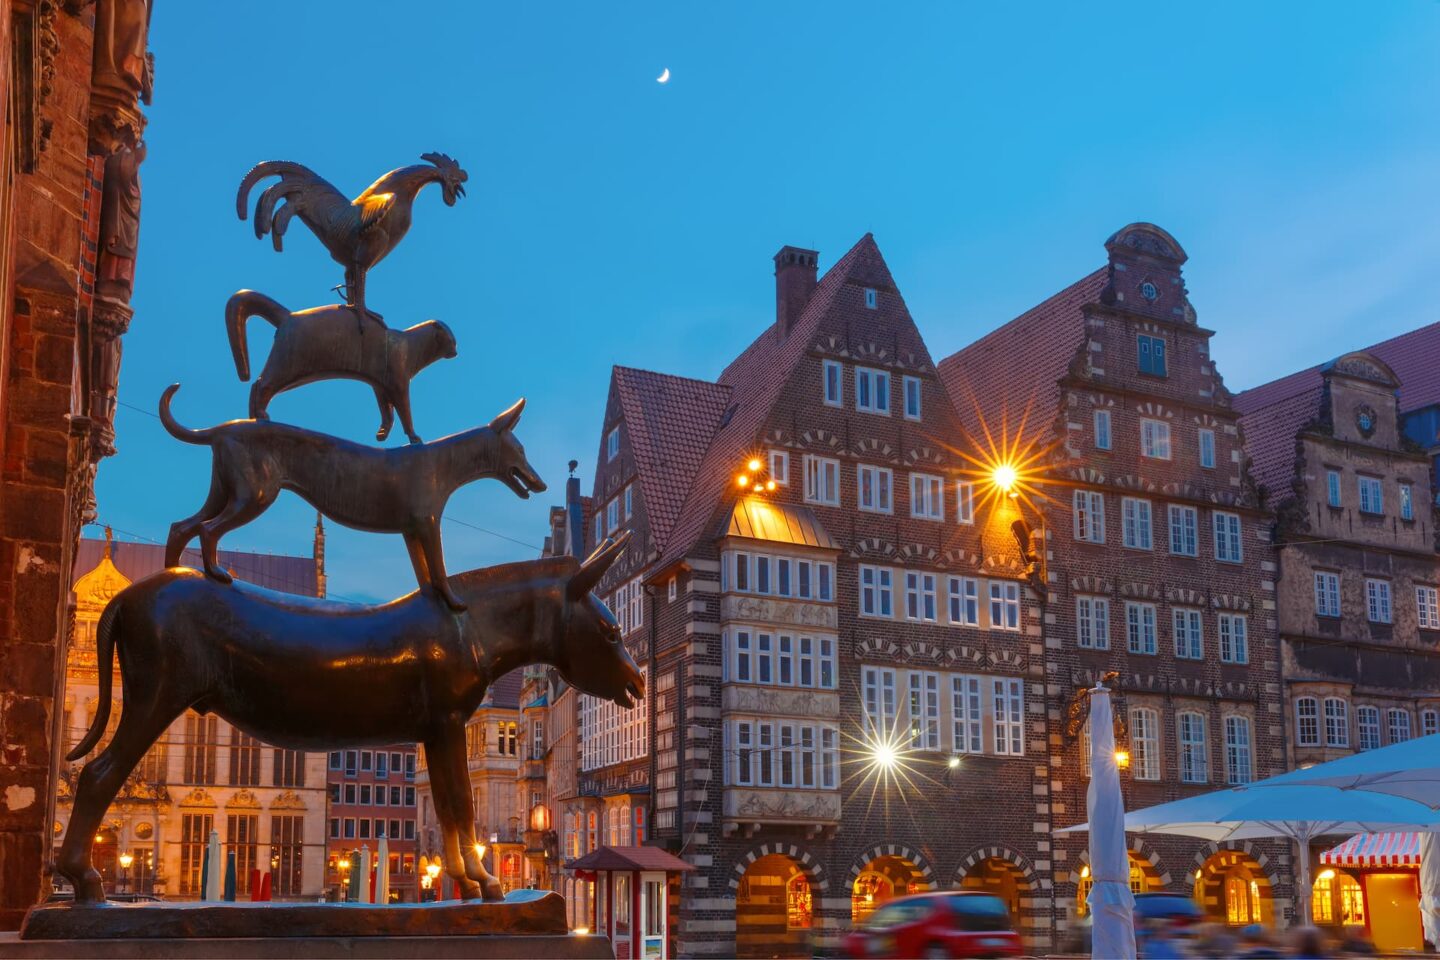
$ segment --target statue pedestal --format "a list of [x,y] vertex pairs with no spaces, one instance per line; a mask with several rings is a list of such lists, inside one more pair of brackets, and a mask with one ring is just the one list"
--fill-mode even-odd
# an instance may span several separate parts
[[78,905],[71,903],[46,904],[30,909],[19,936],[0,938],[0,958],[101,957],[109,958],[220,957],[248,956],[308,960],[325,958],[411,957],[462,958],[525,957],[606,958],[613,956],[604,937],[571,935],[567,930],[563,897],[551,891],[521,890],[499,903],[459,902],[378,905],[354,903],[217,903],[209,902]]

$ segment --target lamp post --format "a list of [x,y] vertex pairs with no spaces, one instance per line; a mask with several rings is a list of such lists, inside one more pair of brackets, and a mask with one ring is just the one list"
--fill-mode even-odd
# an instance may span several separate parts
[[127,892],[129,877],[129,870],[134,860],[133,855],[128,851],[121,853],[118,859],[121,870],[119,882],[120,892]]
[[343,857],[336,863],[341,873],[340,892],[340,901],[345,903],[348,899],[349,872],[351,867],[351,862],[347,857]]

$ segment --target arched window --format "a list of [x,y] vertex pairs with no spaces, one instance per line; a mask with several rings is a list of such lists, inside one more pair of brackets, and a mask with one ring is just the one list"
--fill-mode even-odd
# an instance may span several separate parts
[[1295,702],[1297,724],[1296,729],[1296,742],[1298,746],[1320,746],[1319,707],[1317,697],[1298,697]]

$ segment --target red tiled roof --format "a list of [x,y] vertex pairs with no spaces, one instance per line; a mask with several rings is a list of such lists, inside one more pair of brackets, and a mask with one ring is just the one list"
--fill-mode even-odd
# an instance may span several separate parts
[[523,669],[515,669],[494,681],[487,690],[485,706],[506,709],[518,709],[521,690],[523,683]]
[[603,871],[651,871],[688,872],[696,869],[693,865],[658,847],[652,846],[603,846],[565,865],[566,870]]
[[729,400],[730,389],[717,383],[619,366],[612,370],[654,542],[664,547],[697,470]]
[[1051,429],[1051,413],[1059,399],[1058,381],[1064,376],[1085,335],[1083,305],[1098,301],[1108,281],[1108,267],[1102,267],[939,363],[938,372],[966,430],[982,439],[987,429],[1008,436],[1028,413],[1026,433]]
[[[238,578],[265,588],[306,596],[317,596],[316,564],[312,557],[250,553],[241,551],[220,550],[217,557],[221,566],[230,571]],[[132,582],[164,570],[165,545],[122,541],[117,540],[112,543],[111,560],[120,573]],[[76,580],[93,570],[104,556],[105,540],[96,538],[83,538],[80,543],[72,574]],[[183,565],[199,568],[201,564],[199,553],[193,549],[187,549],[180,560]]]
[[[1268,487],[1272,504],[1287,495],[1294,469],[1295,435],[1306,423],[1320,415],[1323,365],[1316,365],[1239,393],[1234,398],[1233,407],[1242,414],[1241,421],[1256,480]],[[1440,403],[1440,322],[1416,329],[1360,350],[1387,364],[1402,383],[1397,394],[1402,413]]]
[[729,389],[733,412],[718,425],[688,491],[688,495],[668,539],[662,543],[661,567],[685,556],[704,533],[728,488],[735,464],[759,441],[758,433],[769,414],[795,365],[810,350],[818,324],[832,313],[837,294],[848,281],[879,289],[894,289],[894,281],[871,234],[866,234],[822,276],[789,334],[784,339],[778,338],[774,323],[768,324],[751,345],[724,370],[718,382]]

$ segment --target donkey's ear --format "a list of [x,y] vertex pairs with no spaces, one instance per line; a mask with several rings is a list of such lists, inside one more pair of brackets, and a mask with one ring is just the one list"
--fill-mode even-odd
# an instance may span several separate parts
[[512,430],[519,419],[527,401],[522,398],[511,407],[500,414],[491,421],[489,428],[496,433]]
[[567,587],[567,595],[571,601],[579,600],[592,591],[615,560],[620,556],[627,544],[630,537],[630,531],[626,530],[617,538],[607,539],[582,563],[581,567],[571,579]]

